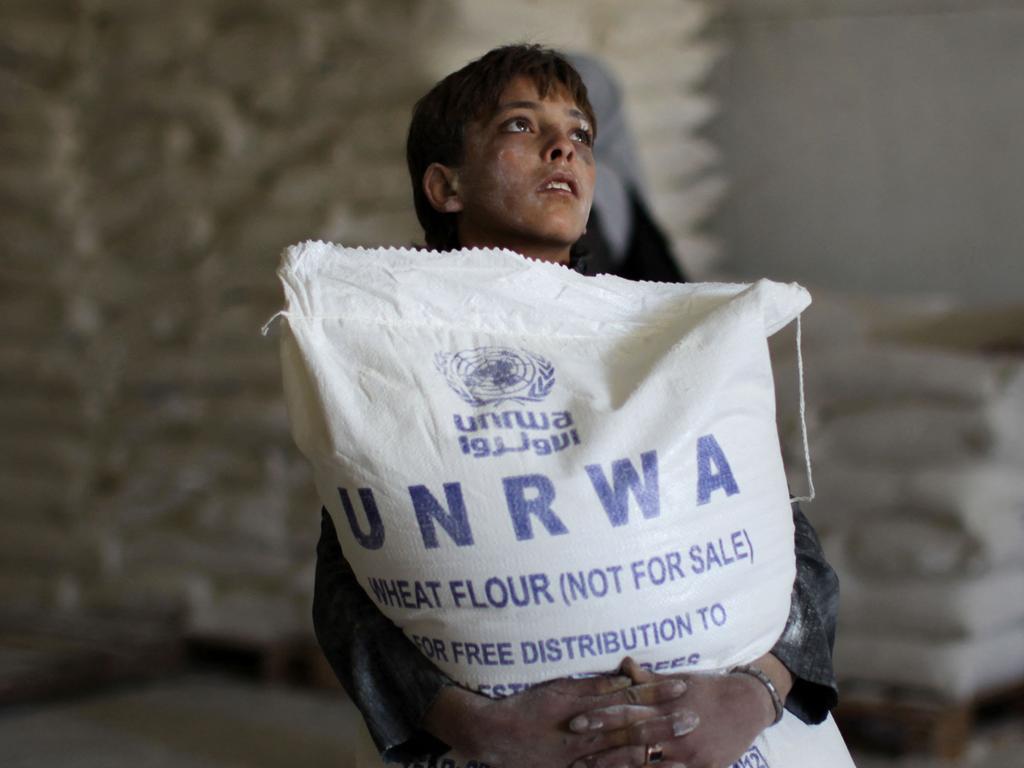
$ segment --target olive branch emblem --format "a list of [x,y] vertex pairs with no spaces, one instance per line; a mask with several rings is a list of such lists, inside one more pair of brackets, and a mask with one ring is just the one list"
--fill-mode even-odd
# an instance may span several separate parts
[[549,362],[543,358],[537,357],[538,364],[537,369],[538,373],[537,377],[531,385],[529,391],[530,395],[528,399],[535,401],[540,401],[549,394],[555,383],[555,375],[554,366]]

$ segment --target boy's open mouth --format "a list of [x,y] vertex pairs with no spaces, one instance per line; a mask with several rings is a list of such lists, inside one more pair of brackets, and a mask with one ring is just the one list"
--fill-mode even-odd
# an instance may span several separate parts
[[539,192],[554,192],[567,193],[577,197],[578,194],[578,183],[576,177],[570,173],[558,172],[546,178],[538,187]]

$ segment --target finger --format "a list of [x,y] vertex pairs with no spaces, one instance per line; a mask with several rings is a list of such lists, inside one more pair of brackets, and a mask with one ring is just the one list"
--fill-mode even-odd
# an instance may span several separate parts
[[615,768],[632,767],[639,768],[645,765],[657,765],[661,768],[687,768],[683,763],[675,762],[670,759],[663,759],[656,763],[648,763],[647,758],[647,746],[626,746],[609,750],[577,760],[572,764],[570,768]]
[[684,680],[677,678],[669,678],[652,682],[633,685],[615,694],[613,698],[624,699],[623,703],[638,705],[655,705],[673,700],[684,694],[688,687]]
[[645,745],[655,743],[667,743],[684,736],[695,730],[700,723],[699,716],[691,710],[682,710],[668,715],[637,721],[628,727],[629,741],[632,745]]
[[600,675],[584,678],[561,678],[548,684],[551,688],[559,693],[575,697],[595,697],[613,695],[626,689],[633,683],[629,677],[618,675]]
[[596,730],[615,730],[624,728],[646,719],[657,717],[662,714],[659,709],[651,706],[623,704],[619,704],[592,710],[574,717],[569,723],[570,730],[579,733]]

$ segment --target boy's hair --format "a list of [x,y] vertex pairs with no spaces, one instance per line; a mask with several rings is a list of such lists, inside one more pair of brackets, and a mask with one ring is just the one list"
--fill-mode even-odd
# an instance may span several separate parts
[[429,249],[446,250],[459,248],[455,214],[439,212],[432,207],[422,188],[424,175],[429,165],[435,162],[457,168],[463,160],[465,129],[468,124],[489,116],[496,110],[503,91],[514,78],[522,75],[532,79],[541,97],[545,97],[552,86],[564,87],[579,109],[586,114],[596,135],[596,121],[581,76],[559,52],[536,45],[519,44],[497,48],[444,78],[416,103],[410,125],[406,149],[407,161],[412,183],[415,209]]

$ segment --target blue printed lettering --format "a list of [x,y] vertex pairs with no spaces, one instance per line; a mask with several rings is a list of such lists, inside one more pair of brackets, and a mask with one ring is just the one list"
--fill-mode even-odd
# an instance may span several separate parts
[[728,538],[720,537],[716,540],[708,540],[704,545],[694,544],[688,550],[692,572],[700,575],[717,567],[723,567],[747,560],[752,560],[752,555],[748,542],[744,537],[745,529],[731,533]]
[[434,521],[438,521],[457,546],[471,546],[474,542],[461,490],[460,484],[456,482],[443,484],[448,507],[447,511],[424,485],[409,486],[409,491],[416,515],[424,545],[428,549],[439,547]]
[[561,434],[553,434],[551,437],[551,449],[556,452],[563,450],[569,446],[570,440],[570,436],[566,433]]
[[512,646],[510,642],[486,642],[480,643],[455,640],[451,642],[453,662],[469,665],[475,664],[485,666],[508,666],[514,664]]
[[340,500],[351,529],[356,540],[362,547],[372,550],[379,549],[383,546],[385,538],[385,532],[382,520],[371,489],[367,488],[359,488],[358,492],[369,526],[369,532],[363,530],[356,518],[356,514],[347,490],[339,487],[338,489]]
[[412,634],[410,637],[414,643],[427,658],[432,659],[437,659],[446,662],[448,661],[447,651],[443,640],[429,637]]
[[521,411],[513,411],[516,424],[520,429],[531,429],[540,430],[547,429],[549,425],[549,420],[546,414],[529,411],[524,415]]
[[[530,517],[535,515],[551,536],[569,533],[567,527],[551,508],[555,495],[555,488],[550,479],[543,475],[536,474],[502,478],[508,508],[517,539],[521,541],[533,539],[534,535]],[[527,498],[527,490],[535,492],[532,498]]]
[[[501,698],[510,696],[524,691],[530,688],[530,684],[522,683],[507,683],[503,684],[489,685],[484,684],[477,687],[476,690],[492,698]],[[477,763],[478,768],[491,768],[485,763]]]
[[751,746],[730,768],[770,768],[769,764],[757,746]]
[[[478,416],[480,424],[482,430],[491,427],[498,429],[505,427],[501,414],[497,413],[483,413]],[[488,420],[492,423],[488,426]]]
[[[462,453],[477,458],[499,457],[508,453],[532,451],[536,456],[544,456],[582,443],[574,424],[571,413],[567,411],[542,412],[538,411],[507,410],[499,412],[486,412],[473,415],[453,414],[453,420],[457,435],[457,442]],[[518,434],[514,437],[493,433],[506,430],[515,430]],[[464,433],[492,432],[493,436],[482,435],[471,437]],[[534,438],[530,434],[536,432],[547,432]],[[563,430],[561,433],[547,430]]]
[[466,432],[474,432],[478,429],[476,418],[472,416],[467,416],[468,427],[463,420],[463,417],[459,414],[454,414],[454,422],[457,429]]
[[453,579],[447,583],[455,607],[492,608],[505,608],[510,602],[519,608],[529,605],[555,604],[555,601],[550,592],[550,584],[548,576],[542,572],[516,576],[493,576],[486,579],[481,590],[479,584],[470,579]]
[[[698,471],[697,494],[697,505],[703,505],[709,503],[712,492],[720,488],[729,496],[739,493],[739,489],[724,453],[713,435],[709,434],[698,437],[697,446],[697,467]],[[712,470],[713,463],[717,471]]]
[[[503,578],[495,576],[488,578],[485,583],[485,594],[489,604],[497,608],[504,608],[511,599],[512,604],[518,607],[524,607],[533,603],[540,605],[543,601],[551,605],[555,602],[550,594],[548,577],[543,572],[515,577],[510,576]],[[517,581],[519,588],[517,592]]]
[[709,616],[712,625],[720,627],[724,625],[727,620],[727,614],[724,606],[720,603],[715,603],[710,606],[698,608],[697,612],[701,619],[704,630],[710,629]]
[[434,608],[440,607],[439,589],[442,582],[432,580],[423,582],[417,580],[412,583],[411,591],[409,581],[368,577],[368,583],[377,602],[384,605],[399,606],[409,609]]
[[659,586],[665,583],[685,578],[685,574],[682,564],[682,555],[679,551],[667,552],[664,556],[656,556],[646,559],[637,560],[630,563],[634,589],[639,590],[643,587],[643,582],[648,582],[653,586]]
[[622,526],[628,522],[629,496],[631,491],[636,500],[645,518],[648,519],[660,516],[657,455],[656,451],[648,451],[641,454],[641,461],[644,480],[642,485],[635,467],[628,458],[614,461],[612,465],[613,488],[609,483],[600,465],[596,464],[587,465],[585,469],[613,527]]
[[614,565],[603,568],[595,568],[588,571],[579,570],[565,573],[567,596],[568,600],[576,601],[580,599],[601,598],[606,596],[612,589],[617,594],[621,594],[622,590],[621,574],[622,566]]

